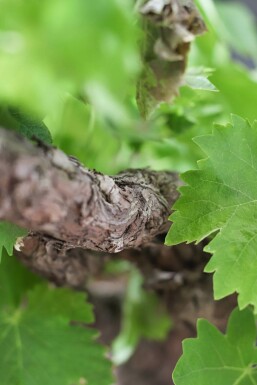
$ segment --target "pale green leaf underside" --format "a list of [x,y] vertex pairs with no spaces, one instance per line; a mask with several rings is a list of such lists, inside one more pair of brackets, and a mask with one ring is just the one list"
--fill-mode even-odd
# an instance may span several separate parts
[[194,89],[196,89],[208,91],[218,91],[216,87],[211,82],[208,78],[212,73],[213,71],[212,69],[204,68],[201,67],[197,68],[191,67],[186,71],[185,78],[184,77],[185,84]]
[[181,196],[173,208],[177,211],[170,217],[174,223],[165,242],[170,245],[186,241],[187,242],[198,241],[215,232],[219,231],[205,250],[214,254],[206,268],[206,272],[214,272],[214,291],[216,299],[222,298],[234,292],[239,292],[238,300],[240,308],[252,303],[257,309],[257,172],[257,130],[256,123],[252,126],[242,118],[232,116],[232,124],[225,126],[216,126],[212,135],[201,136],[195,140],[208,156],[208,158],[199,162],[199,169],[185,173],[183,177],[187,185],[181,188]]
[[209,91],[213,91],[217,92],[218,91],[216,88],[206,77],[202,76],[193,76],[187,75],[185,78],[185,84],[194,89],[204,90]]
[[[91,306],[85,303],[85,296],[63,289],[48,289],[44,286],[40,286],[32,290],[28,297],[28,303],[24,303],[21,307],[15,308],[4,305],[0,313],[0,385],[77,385],[81,384],[96,385],[109,385],[113,382],[111,374],[111,365],[104,356],[104,350],[95,340],[95,330],[82,326],[82,322],[91,323],[93,318]],[[71,320],[79,322],[72,325]]]
[[256,332],[255,321],[252,312],[248,309],[241,311],[235,309],[230,317],[226,335],[221,334],[215,327],[205,320],[199,320],[197,327],[197,338],[183,341],[183,354],[178,362],[173,374],[174,385],[257,385],[257,372],[256,368],[257,358],[257,349],[255,348]]

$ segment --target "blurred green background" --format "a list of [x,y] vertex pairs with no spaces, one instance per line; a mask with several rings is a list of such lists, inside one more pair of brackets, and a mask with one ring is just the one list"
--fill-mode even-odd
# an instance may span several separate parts
[[[164,103],[154,110],[147,121],[141,117],[136,102],[137,82],[142,66],[140,61],[139,42],[146,37],[142,34],[141,22],[134,11],[134,2],[129,0],[121,2],[116,0],[95,2],[78,0],[68,0],[65,4],[60,0],[48,0],[40,3],[32,0],[26,2],[3,0],[1,4],[2,10],[0,17],[0,71],[1,77],[0,100],[0,123],[4,126],[27,132],[26,123],[10,113],[10,108],[18,108],[30,116],[36,116],[43,129],[46,125],[52,136],[54,145],[58,146],[67,153],[77,157],[88,167],[112,174],[126,168],[150,167],[157,170],[166,169],[182,172],[195,167],[197,160],[204,156],[192,140],[193,137],[210,132],[214,122],[228,122],[232,112],[252,121],[256,118],[257,89],[256,85],[257,41],[256,19],[251,11],[240,1],[229,1],[195,0],[208,26],[208,32],[192,42],[187,78],[189,85],[182,87],[179,95],[172,104]],[[248,1],[255,10],[257,3]]]

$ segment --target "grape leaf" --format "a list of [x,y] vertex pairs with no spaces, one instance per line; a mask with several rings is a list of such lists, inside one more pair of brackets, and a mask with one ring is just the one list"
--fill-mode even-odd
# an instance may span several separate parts
[[27,235],[27,231],[13,224],[6,221],[0,221],[0,261],[2,256],[3,248],[4,247],[9,255],[12,255],[13,249],[15,243],[17,238],[20,237]]
[[170,217],[174,223],[167,237],[166,241],[168,245],[184,242],[199,241],[211,234],[218,232],[205,250],[214,255],[206,267],[205,272],[214,272],[214,291],[216,300],[222,298],[236,291],[239,295],[238,299],[239,307],[243,308],[250,303],[257,307],[257,260],[256,256],[257,242],[257,155],[257,127],[256,123],[252,126],[244,119],[232,116],[232,124],[225,126],[216,126],[212,134],[195,138],[196,142],[209,157],[199,162],[199,169],[185,173],[183,179],[188,185],[181,188],[181,196],[174,206],[177,211]]
[[173,374],[174,385],[257,385],[257,372],[256,368],[257,358],[257,350],[255,346],[256,336],[256,330],[254,317],[252,312],[248,309],[241,311],[235,309],[232,313],[229,320],[226,335],[222,334],[211,324],[207,321],[202,319],[198,320],[197,329],[198,334],[196,339],[188,339],[183,342],[183,354],[178,362]]
[[18,307],[6,304],[1,306],[0,321],[0,353],[1,357],[0,364],[0,385],[77,385],[81,384],[96,385],[108,385],[112,383],[110,364],[104,357],[104,349],[94,341],[95,331],[86,327],[81,323],[91,323],[93,319],[91,306],[85,303],[85,296],[65,289],[53,289],[40,284],[29,292],[26,300]]
[[42,282],[41,278],[32,273],[23,265],[18,261],[16,257],[12,255],[7,255],[6,251],[4,251],[2,261],[0,265],[0,309],[7,304],[17,307],[20,303],[23,297],[25,292],[32,289],[37,284]]

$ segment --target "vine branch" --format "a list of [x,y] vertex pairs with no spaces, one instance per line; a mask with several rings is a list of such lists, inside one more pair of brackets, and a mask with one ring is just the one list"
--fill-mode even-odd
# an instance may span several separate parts
[[177,188],[180,183],[177,174],[169,172],[155,172],[147,169],[139,170],[127,170],[115,176],[109,176],[84,168],[74,157],[69,157],[58,149],[38,142],[34,143],[11,131],[0,129],[0,170],[1,176],[0,199],[0,219],[7,220],[41,234],[45,234],[62,242],[62,246],[66,249],[78,247],[93,250],[111,253],[120,251],[126,248],[137,247],[150,242],[156,235],[167,231],[169,225],[168,220],[170,209],[178,196]]

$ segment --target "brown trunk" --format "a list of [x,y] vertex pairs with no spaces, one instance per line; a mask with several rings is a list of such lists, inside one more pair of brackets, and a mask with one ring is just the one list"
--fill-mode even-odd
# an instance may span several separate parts
[[169,172],[155,172],[147,169],[141,170],[127,170],[116,176],[108,176],[85,168],[74,158],[66,156],[62,151],[40,143],[34,144],[18,135],[12,132],[1,129],[0,134],[0,170],[1,178],[0,201],[0,219],[7,220],[36,232],[50,236],[59,241],[63,248],[68,249],[76,247],[105,252],[118,252],[126,248],[137,247],[150,242],[156,235],[165,232],[169,228],[168,218],[171,207],[178,196],[177,189],[179,182],[177,174]]

